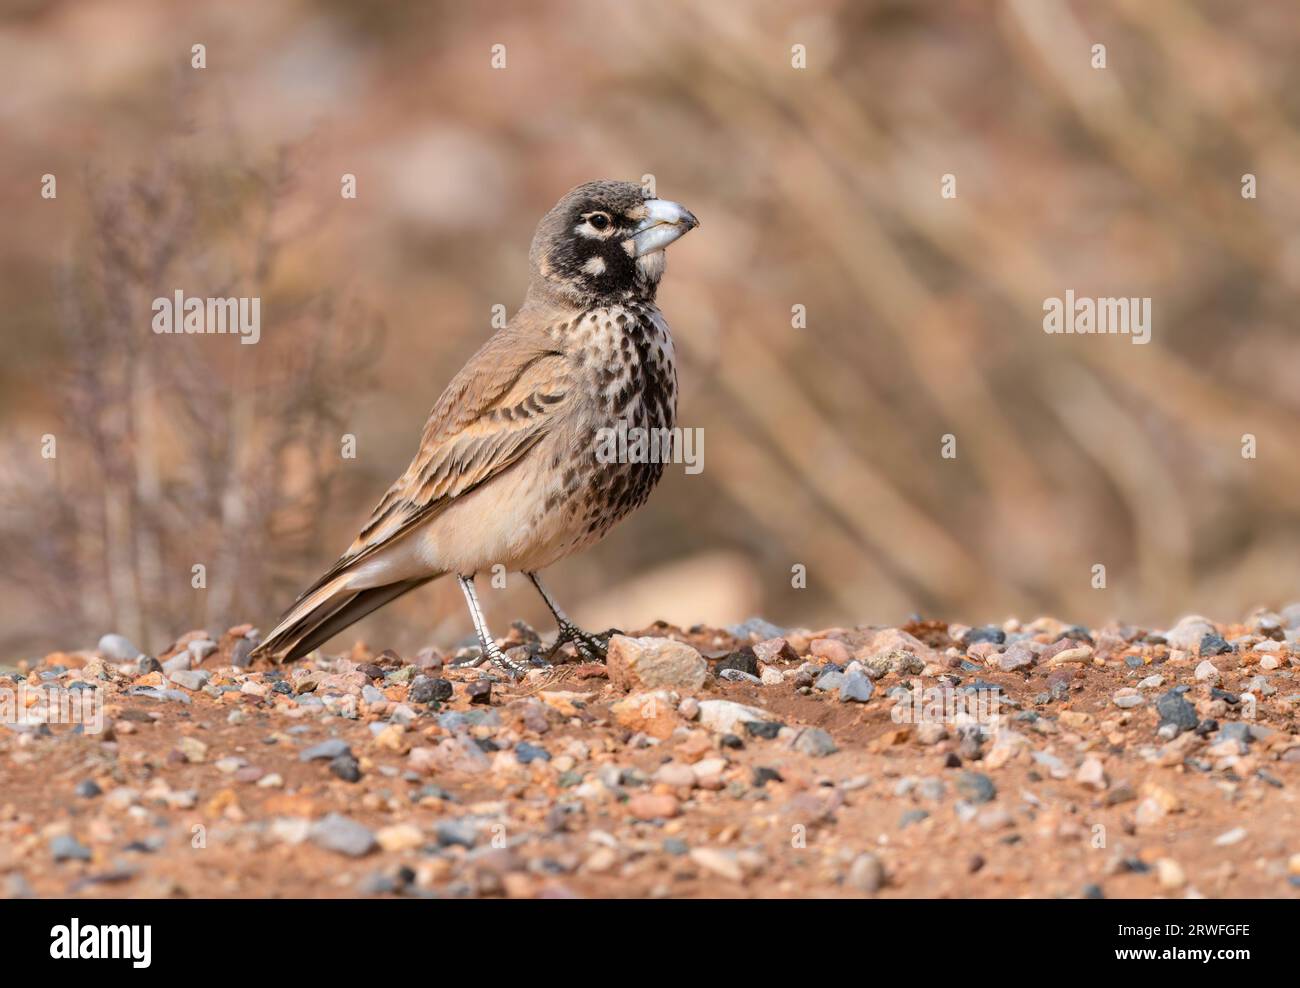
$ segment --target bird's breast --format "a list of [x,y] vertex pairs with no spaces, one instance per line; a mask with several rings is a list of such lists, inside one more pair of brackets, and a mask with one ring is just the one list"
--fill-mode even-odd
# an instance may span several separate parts
[[645,502],[660,478],[671,447],[665,441],[675,426],[677,395],[675,355],[669,328],[656,306],[636,303],[587,311],[569,330],[564,341],[577,377],[577,416],[571,435],[572,465],[548,507],[572,514],[578,543],[586,544],[603,536],[617,521]]
[[636,428],[672,428],[675,423],[677,388],[675,353],[669,328],[657,307],[647,303],[633,303],[590,310],[577,320],[565,341],[579,378],[586,411],[596,426]]

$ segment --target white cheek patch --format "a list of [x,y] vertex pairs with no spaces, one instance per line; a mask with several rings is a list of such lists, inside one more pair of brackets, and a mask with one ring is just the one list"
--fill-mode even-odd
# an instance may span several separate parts
[[636,245],[634,239],[629,239],[622,242],[621,245],[629,257],[634,257],[636,253]]
[[666,264],[666,252],[661,249],[639,257],[636,262],[637,267],[647,281],[652,284],[657,284],[661,278]]
[[603,274],[606,269],[606,262],[601,256],[594,256],[584,263],[582,270],[589,275],[597,276]]

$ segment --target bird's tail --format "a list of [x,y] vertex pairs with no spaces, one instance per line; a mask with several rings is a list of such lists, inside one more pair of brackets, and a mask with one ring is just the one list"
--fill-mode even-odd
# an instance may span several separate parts
[[293,661],[305,655],[376,609],[442,574],[431,575],[360,590],[346,587],[350,574],[343,573],[308,591],[287,611],[263,642],[250,654],[250,658],[268,657],[277,663]]

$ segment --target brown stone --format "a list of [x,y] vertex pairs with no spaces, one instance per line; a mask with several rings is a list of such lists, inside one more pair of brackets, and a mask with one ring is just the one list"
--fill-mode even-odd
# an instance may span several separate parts
[[643,792],[633,796],[628,800],[627,807],[629,814],[635,818],[645,820],[674,818],[679,812],[679,803],[675,796],[668,794],[662,794]]
[[629,691],[669,688],[692,692],[700,689],[706,680],[708,673],[707,663],[697,650],[688,644],[670,639],[646,637],[638,638],[616,635],[610,641],[607,657],[607,667],[610,680],[618,688]]
[[667,689],[632,694],[612,705],[610,711],[615,722],[630,730],[642,732],[662,740],[670,737],[675,728],[682,723],[676,711],[676,704]]

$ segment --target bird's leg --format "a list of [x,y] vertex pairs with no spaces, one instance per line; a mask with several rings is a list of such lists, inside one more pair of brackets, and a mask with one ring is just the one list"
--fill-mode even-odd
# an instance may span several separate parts
[[608,643],[608,635],[598,636],[583,631],[574,624],[544,588],[535,572],[527,572],[526,575],[533,584],[556,619],[559,631],[555,643],[548,654],[548,659],[552,656],[567,642],[572,642],[583,657],[589,661],[602,661],[606,655]]
[[482,657],[464,665],[479,666],[485,657],[513,678],[521,678],[526,674],[527,669],[510,659],[497,644],[489,632],[478,601],[472,576],[468,577],[457,574],[457,578],[466,599],[482,652]]

